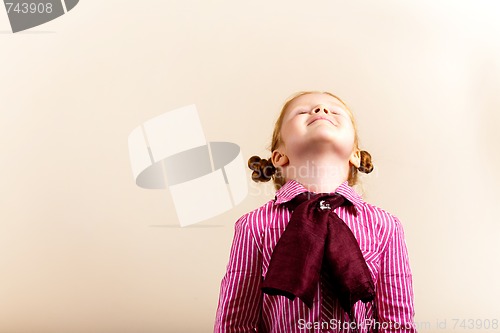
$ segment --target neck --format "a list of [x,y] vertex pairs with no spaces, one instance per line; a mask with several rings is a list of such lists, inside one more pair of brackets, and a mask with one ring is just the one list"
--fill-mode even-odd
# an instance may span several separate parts
[[284,175],[286,179],[293,179],[302,184],[308,191],[318,193],[329,193],[333,192],[344,182],[348,179],[349,169],[349,161],[344,161],[335,156],[327,156],[317,157],[313,158],[306,158],[302,159],[298,158],[290,159],[290,163],[283,168]]

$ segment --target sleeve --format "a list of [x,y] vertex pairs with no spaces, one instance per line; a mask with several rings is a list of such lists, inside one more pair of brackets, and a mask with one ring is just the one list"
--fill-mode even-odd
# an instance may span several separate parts
[[387,246],[382,254],[380,273],[377,283],[376,303],[378,314],[379,333],[384,333],[386,332],[411,333],[417,332],[414,321],[414,311],[412,277],[407,249],[405,242],[404,233],[402,226],[399,220],[395,218],[395,227],[390,232],[388,236]]
[[261,269],[262,257],[248,226],[245,214],[235,224],[235,232],[230,254],[229,262],[227,266],[226,271],[221,283],[219,299],[215,323],[214,332],[256,332],[260,315],[261,307],[262,293],[260,288],[261,284]]

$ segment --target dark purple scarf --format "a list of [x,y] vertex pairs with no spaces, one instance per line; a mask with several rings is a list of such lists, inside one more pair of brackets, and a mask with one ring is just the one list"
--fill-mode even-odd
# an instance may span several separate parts
[[349,202],[340,194],[315,193],[306,192],[298,195],[285,205],[293,211],[290,221],[274,249],[265,279],[262,286],[263,292],[272,295],[282,295],[292,300],[297,296],[311,309],[319,277],[322,272],[330,279],[332,287],[331,293],[338,298],[343,309],[350,315],[353,304],[360,300],[366,303],[373,300],[375,294],[373,281],[368,268],[355,237],[348,226],[333,210]]

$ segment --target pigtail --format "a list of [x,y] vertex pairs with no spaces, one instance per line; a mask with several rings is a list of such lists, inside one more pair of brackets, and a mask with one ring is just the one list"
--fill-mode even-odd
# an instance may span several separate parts
[[359,171],[365,173],[371,173],[374,167],[373,166],[371,155],[366,151],[360,151],[360,166],[358,169]]
[[272,163],[270,158],[268,159],[262,159],[258,156],[252,156],[248,161],[248,167],[253,171],[252,176],[252,180],[256,182],[266,182],[272,179],[273,175],[276,173],[276,169]]

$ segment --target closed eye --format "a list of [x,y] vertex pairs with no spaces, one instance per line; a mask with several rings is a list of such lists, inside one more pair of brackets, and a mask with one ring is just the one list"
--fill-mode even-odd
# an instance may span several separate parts
[[296,111],[296,114],[306,114],[310,112],[305,109],[300,109]]

